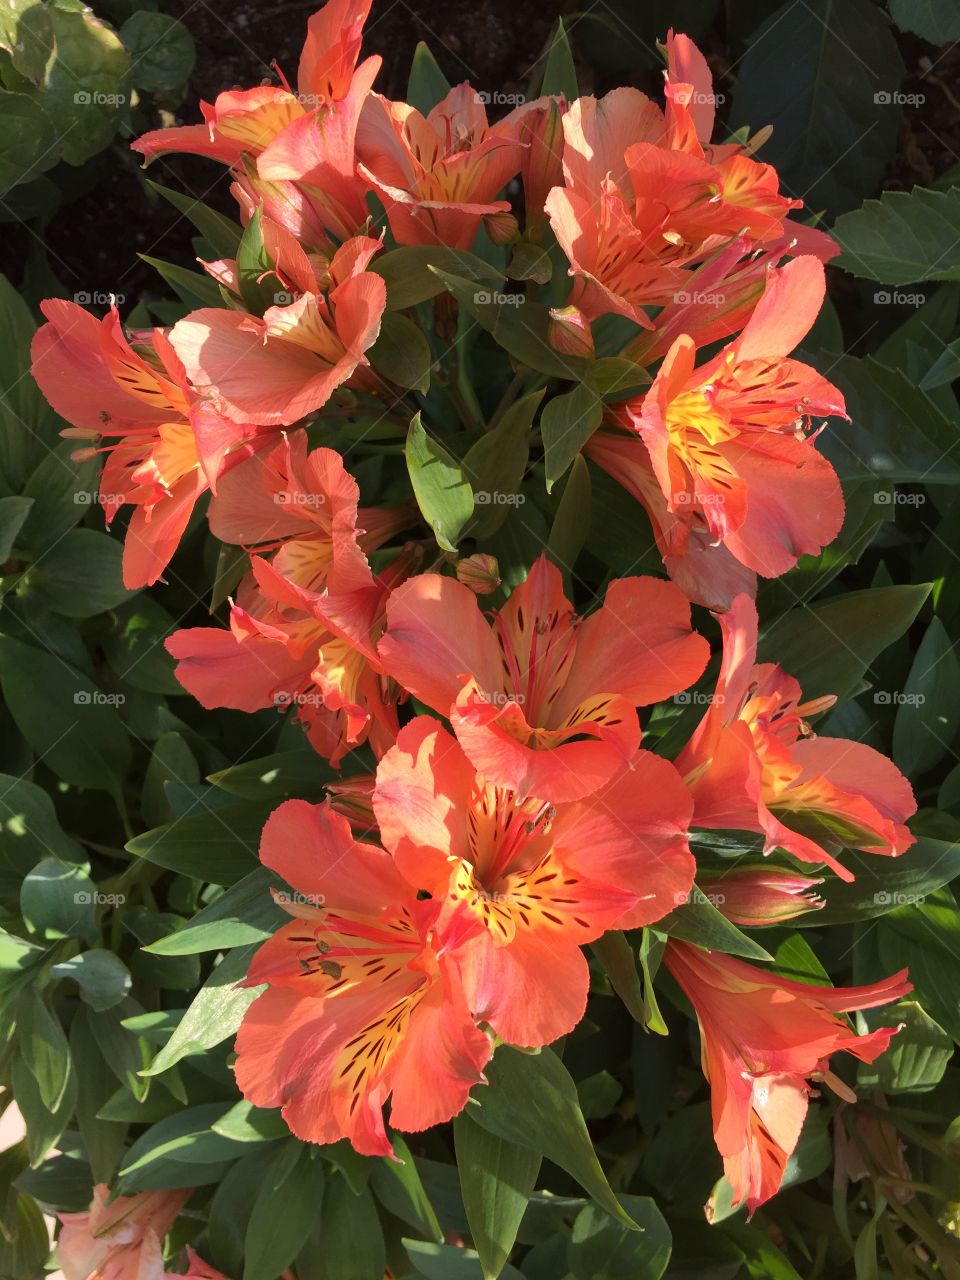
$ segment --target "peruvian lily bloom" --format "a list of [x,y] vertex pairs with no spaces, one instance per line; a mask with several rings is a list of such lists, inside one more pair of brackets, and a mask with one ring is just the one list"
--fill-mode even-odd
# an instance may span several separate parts
[[697,947],[670,940],[663,961],[694,1007],[700,1030],[703,1071],[711,1087],[714,1136],[737,1205],[745,1201],[751,1214],[779,1190],[788,1159],[796,1147],[813,1090],[810,1081],[823,1081],[850,1102],[853,1092],[830,1071],[829,1058],[842,1050],[870,1063],[883,1053],[898,1028],[887,1027],[859,1036],[839,1014],[883,1005],[898,1000],[912,989],[905,969],[883,981],[866,986],[836,989],[786,980],[729,955],[704,951]]
[[855,878],[823,845],[841,845],[868,853],[898,856],[916,840],[903,823],[917,808],[909,782],[889,759],[863,743],[814,735],[805,718],[832,706],[832,696],[804,704],[798,682],[773,664],[756,665],[757,609],[750,598],[741,594],[719,619],[723,634],[723,658],[716,692],[705,716],[676,762],[695,800],[694,825],[707,828],[749,830],[765,835],[764,853],[780,847],[804,862],[829,865],[844,881]]
[[451,959],[437,947],[434,926],[440,903],[420,899],[384,850],[355,840],[346,819],[326,807],[292,799],[281,805],[265,823],[260,858],[296,891],[275,896],[292,918],[254,955],[246,985],[268,984],[245,1015],[237,1037],[236,1080],[245,1097],[259,1107],[280,1107],[290,1129],[303,1140],[327,1145],[346,1137],[360,1154],[385,1156],[394,1154],[383,1124],[383,1105],[391,1099],[390,1125],[402,1131],[419,1131],[452,1118],[465,1107],[471,1086],[484,1081],[483,1069],[493,1050],[489,1037],[475,1026]]
[[[359,116],[383,59],[375,55],[358,64],[363,26],[369,13],[370,0],[329,0],[310,19],[298,70],[297,93],[286,84],[222,92],[213,104],[201,102],[204,124],[149,132],[131,145],[148,160],[174,151],[205,156],[233,167],[241,190],[268,202],[275,213],[286,204],[294,231],[316,224],[343,240],[355,233],[367,220],[363,183],[357,179],[354,147]],[[295,185],[285,181],[292,168],[303,180]],[[254,172],[244,168],[247,160],[255,161]]]
[[[675,574],[678,561],[693,548],[699,560],[680,569],[695,600],[718,595],[709,546],[721,546],[747,571],[771,578],[787,572],[803,554],[816,554],[838,534],[843,521],[843,494],[833,468],[815,447],[809,432],[812,416],[846,415],[842,394],[813,369],[787,356],[810,328],[821,306],[825,287],[822,263],[812,257],[801,257],[770,273],[766,288],[742,333],[705,365],[696,366],[696,343],[688,334],[677,337],[643,401],[628,401],[616,411],[616,420],[645,446],[645,453],[623,443],[614,444],[611,471],[618,480],[628,471],[635,491],[649,486],[638,473],[651,471],[673,523],[660,529],[668,571]],[[601,466],[606,466],[603,440],[589,451]]]
[[634,928],[654,922],[684,900],[693,883],[695,865],[685,840],[691,802],[672,764],[647,752],[640,752],[614,780],[584,800],[554,805],[495,786],[479,776],[455,738],[432,717],[420,716],[405,726],[378,766],[373,804],[382,839],[404,878],[442,905],[435,927],[442,945],[455,955],[468,1003],[475,1017],[509,1043],[532,1047],[548,1044],[572,1030],[584,1014],[590,975],[581,947],[613,927]]
[[331,258],[325,288],[302,293],[288,304],[268,307],[262,319],[243,312],[207,307],[191,313],[174,326],[169,339],[194,385],[211,396],[229,417],[238,422],[289,426],[317,409],[367,361],[364,354],[377,339],[386,302],[386,286],[382,277],[366,269],[371,257],[381,248],[381,242],[365,236],[348,239]]
[[336,766],[347,752],[367,741],[378,757],[394,742],[398,728],[396,705],[398,691],[384,675],[375,644],[384,624],[384,603],[393,585],[408,575],[411,557],[401,555],[367,585],[338,595],[299,587],[263,557],[253,557],[251,573],[244,579],[230,613],[229,627],[204,627],[179,630],[166,639],[166,648],[178,661],[176,679],[206,708],[225,707],[248,712],[274,707],[282,711],[293,709],[314,749]]
[[47,322],[36,332],[32,347],[32,374],[52,407],[73,426],[63,434],[91,443],[74,456],[80,457],[99,451],[107,454],[98,495],[109,525],[125,503],[136,507],[127,532],[123,558],[123,584],[132,589],[155,583],[167,566],[187,526],[196,501],[208,489],[216,490],[219,474],[270,441],[254,423],[244,428],[227,418],[191,384],[182,363],[162,329],[134,335],[135,346],[125,336],[115,307],[100,321],[75,303],[51,298],[40,305]]
[[422,574],[393,591],[387,606],[387,628],[378,646],[384,669],[428,707],[449,718],[466,756],[488,782],[552,804],[578,799],[599,789],[633,758],[641,739],[636,707],[655,703],[691,685],[703,670],[709,650],[705,640],[691,630],[689,607],[681,592],[670,583],[650,578],[619,579],[609,585],[603,605],[588,617],[579,620],[565,596],[560,571],[541,554],[525,580],[488,622],[469,587],[438,574]]
[[393,102],[373,93],[367,100],[360,122],[357,140],[359,170],[383,201],[394,237],[401,244],[438,244],[467,250],[472,244],[482,218],[510,211],[510,202],[495,199],[507,182],[519,172],[523,155],[519,132],[524,118],[544,104],[540,101],[521,105],[498,123],[490,127],[482,97],[467,82],[457,86],[425,116],[405,102]]
[[[84,1212],[58,1214],[62,1225],[58,1239],[57,1252],[59,1264],[65,1280],[165,1280],[168,1275],[163,1266],[162,1242],[190,1195],[190,1190],[155,1191],[110,1199],[109,1187],[98,1183],[94,1188],[92,1205]],[[216,1277],[219,1273],[208,1271],[207,1276]]]
[[250,458],[224,477],[207,513],[211,530],[221,541],[264,552],[275,549],[271,566],[287,580],[302,589],[340,594],[371,586],[374,581],[366,555],[384,544],[410,520],[406,506],[359,509],[359,489],[356,481],[344,467],[341,455],[328,447],[308,451],[305,433],[285,434],[273,450]]

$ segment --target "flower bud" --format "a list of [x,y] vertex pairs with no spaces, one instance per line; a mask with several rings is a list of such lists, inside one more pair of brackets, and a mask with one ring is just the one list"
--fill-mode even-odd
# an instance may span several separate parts
[[370,774],[341,779],[328,785],[326,789],[330,805],[333,810],[347,819],[354,831],[361,834],[375,829],[377,825],[372,804],[372,798],[376,775]]
[[506,245],[515,243],[519,238],[520,230],[518,221],[514,214],[505,209],[493,214],[486,215],[483,220],[486,230],[491,241],[496,245]]
[[562,354],[579,357],[592,357],[594,353],[594,343],[589,320],[576,306],[551,309],[548,330],[548,338],[551,346]]
[[522,147],[521,174],[524,192],[526,234],[536,240],[546,228],[548,219],[544,208],[547,196],[552,188],[563,184],[562,162],[564,143],[561,100],[548,98],[543,105],[526,112],[519,136]]
[[702,874],[699,880],[700,886],[709,899],[725,917],[738,926],[752,927],[782,923],[824,905],[823,900],[809,891],[821,883],[822,879],[812,879],[777,866],[747,866],[724,872]]
[[493,555],[477,553],[460,560],[456,567],[456,575],[459,581],[478,596],[493,593],[501,584],[498,562]]

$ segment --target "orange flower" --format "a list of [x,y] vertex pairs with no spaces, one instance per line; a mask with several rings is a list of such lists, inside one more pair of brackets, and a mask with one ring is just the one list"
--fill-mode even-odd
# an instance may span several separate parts
[[[86,1212],[59,1214],[62,1225],[57,1244],[58,1260],[65,1280],[167,1280],[168,1273],[163,1268],[162,1242],[190,1195],[190,1190],[154,1191],[110,1200],[109,1188],[104,1184],[94,1186],[93,1202]],[[207,1277],[219,1277],[219,1273],[207,1269]]]
[[325,1145],[346,1137],[362,1155],[392,1155],[392,1147],[384,1127],[382,1105],[391,1098],[391,1126],[404,1131],[418,1131],[450,1119],[462,1110],[492,1051],[491,1041],[474,1023],[450,960],[436,945],[433,926],[440,904],[420,900],[383,850],[354,840],[347,820],[326,807],[292,799],[279,807],[266,822],[260,858],[296,891],[275,896],[293,918],[259,949],[252,962],[247,985],[268,984],[246,1013],[237,1037],[236,1078],[242,1093],[258,1107],[278,1107],[295,1135]]
[[850,1101],[853,1094],[829,1070],[829,1057],[842,1050],[871,1063],[886,1049],[897,1028],[884,1027],[861,1037],[837,1014],[891,1003],[912,990],[904,970],[883,981],[869,986],[836,989],[782,979],[733,957],[670,940],[664,953],[665,964],[693,1005],[700,1029],[703,1071],[711,1086],[714,1137],[737,1205],[745,1200],[751,1213],[779,1190],[787,1161],[797,1144],[812,1091],[810,1080],[822,1080]]
[[799,683],[773,664],[755,665],[758,616],[752,600],[742,594],[720,618],[724,638],[723,657],[717,688],[708,711],[676,762],[695,800],[694,826],[758,831],[765,836],[765,853],[781,847],[802,861],[830,866],[844,881],[855,878],[823,845],[839,845],[893,857],[905,851],[915,839],[903,823],[917,808],[909,782],[889,759],[862,743],[814,735],[804,718],[833,705],[832,696],[803,705]]

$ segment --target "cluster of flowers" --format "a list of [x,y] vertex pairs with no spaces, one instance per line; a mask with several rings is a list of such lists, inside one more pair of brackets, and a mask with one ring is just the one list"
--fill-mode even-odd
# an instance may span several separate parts
[[[200,495],[210,489],[209,528],[253,554],[225,628],[182,629],[168,641],[181,683],[206,707],[294,707],[318,753],[335,763],[366,742],[378,762],[375,774],[334,787],[324,806],[289,800],[266,823],[260,857],[298,892],[280,897],[291,918],[257,953],[247,982],[264,986],[237,1035],[236,1080],[255,1105],[280,1108],[294,1134],[320,1144],[346,1137],[365,1155],[391,1154],[382,1108],[398,1130],[417,1131],[460,1113],[499,1040],[532,1049],[570,1033],[584,1014],[590,974],[582,948],[606,932],[650,926],[688,899],[698,870],[687,840],[690,827],[759,832],[764,846],[851,880],[838,848],[896,856],[909,846],[913,793],[893,764],[863,744],[814,736],[807,721],[831,700],[803,704],[797,681],[774,665],[757,665],[756,575],[778,576],[837,535],[844,506],[835,473],[815,447],[812,415],[844,415],[841,393],[790,355],[820,310],[830,239],[787,216],[796,207],[746,141],[712,145],[712,80],[704,58],[686,36],[669,36],[665,109],[630,87],[573,102],[540,98],[489,126],[480,94],[461,84],[426,115],[371,90],[380,59],[358,60],[369,0],[330,0],[310,21],[297,84],[222,93],[197,126],[151,132],[134,145],[145,157],[186,150],[228,164],[243,221],[258,217],[279,300],[256,316],[245,307],[236,261],[205,263],[228,304],[192,312],[170,330],[125,335],[115,312],[100,322],[68,302],[48,301],[35,349],[35,375],[54,407],[108,456],[102,486],[108,518],[133,503],[123,562],[127,585],[152,584],[166,568]],[[593,356],[592,320],[614,313],[633,322],[635,335],[622,352],[647,394],[611,405],[585,450],[647,509],[671,581],[635,576],[612,581],[599,608],[578,618],[554,566],[542,556],[498,610],[478,604],[484,558],[422,573],[422,542],[394,542],[418,517],[411,506],[361,510],[358,487],[335,450],[309,447],[304,429],[341,386],[375,397],[386,392],[365,361],[387,304],[367,197],[378,197],[395,244],[470,249],[482,224],[498,244],[521,238],[520,224],[498,193],[519,174],[528,243],[552,233],[569,263],[570,298],[551,313],[550,340],[561,353]],[[736,1200],[755,1208],[778,1189],[816,1080],[848,1093],[827,1062],[840,1049],[871,1062],[889,1043],[891,1027],[858,1036],[841,1014],[897,1000],[910,989],[904,972],[873,986],[838,990],[788,981],[738,959],[671,939],[664,961],[698,1015],[718,1145]],[[690,602],[720,610],[724,648],[718,687],[700,724],[674,764],[642,748],[638,709],[679,695],[703,675],[710,646],[692,627]],[[817,908],[816,879],[772,862],[726,875],[721,909],[737,924],[767,924]],[[408,696],[433,713],[400,720]]]

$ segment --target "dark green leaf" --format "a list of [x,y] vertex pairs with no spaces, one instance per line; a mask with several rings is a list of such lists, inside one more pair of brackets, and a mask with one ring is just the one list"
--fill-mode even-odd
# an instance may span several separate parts
[[500,1274],[514,1246],[519,1228],[535,1186],[541,1163],[541,1156],[527,1147],[511,1142],[480,1126],[473,1117],[473,1109],[469,1108],[454,1120],[456,1158],[464,1204],[472,1238],[480,1259],[484,1280],[494,1280]]
[[424,517],[434,530],[438,544],[445,550],[452,551],[474,513],[474,495],[461,467],[441,445],[426,434],[418,413],[411,421],[405,448],[407,466],[416,499]]

